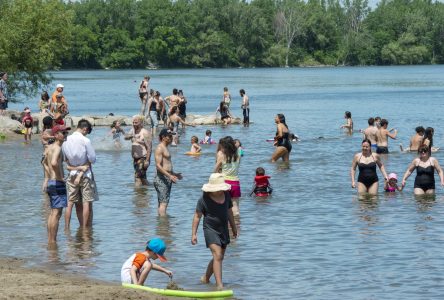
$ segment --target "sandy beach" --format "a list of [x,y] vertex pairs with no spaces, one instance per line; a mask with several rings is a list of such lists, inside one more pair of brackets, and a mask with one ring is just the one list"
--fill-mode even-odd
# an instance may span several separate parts
[[142,291],[126,289],[117,284],[103,282],[84,277],[74,276],[65,273],[53,272],[48,270],[36,268],[28,268],[24,267],[25,260],[14,258],[0,258],[0,274],[1,288],[0,299],[101,299],[172,299],[168,297],[158,296]]

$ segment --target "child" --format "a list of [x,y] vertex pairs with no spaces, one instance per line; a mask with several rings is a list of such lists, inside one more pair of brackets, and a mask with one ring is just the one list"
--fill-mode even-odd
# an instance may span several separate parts
[[397,184],[397,174],[395,173],[390,173],[388,177],[388,181],[385,182],[384,187],[385,192],[395,192],[396,190],[401,191],[403,187],[399,187]]
[[162,272],[166,274],[171,278],[173,273],[171,271],[151,262],[151,260],[155,260],[159,257],[159,260],[163,262],[168,261],[163,255],[166,249],[165,242],[159,238],[155,238],[148,241],[146,245],[145,251],[136,253],[127,259],[123,265],[121,271],[121,279],[122,283],[141,285],[143,285],[148,276],[149,273],[152,269],[158,271]]
[[111,134],[116,148],[121,148],[121,146],[120,137],[125,134],[124,130],[120,127],[121,125],[120,121],[117,121],[117,120],[113,122],[111,126],[111,130],[109,134],[110,136]]
[[212,131],[210,130],[206,130],[206,135],[204,139],[199,143],[204,144],[215,144],[216,142],[216,141],[212,139],[211,134],[212,136]]
[[272,194],[272,188],[270,184],[268,178],[269,180],[270,176],[265,175],[265,171],[262,167],[258,167],[256,170],[256,175],[254,180],[253,189],[251,193],[250,192],[250,197],[253,193],[257,196],[260,197],[264,197],[268,196]]
[[33,119],[31,115],[31,110],[27,106],[24,110],[25,115],[24,116],[22,119],[22,124],[25,128],[24,134],[25,136],[25,143],[28,143],[28,140],[31,141],[31,137],[33,125]]
[[201,148],[198,144],[198,137],[196,136],[192,136],[191,139],[191,145],[192,143],[190,151],[192,153],[199,153],[201,152]]
[[244,155],[244,148],[243,150],[242,145],[239,139],[234,139],[235,145],[238,151],[238,155],[241,157],[245,156]]

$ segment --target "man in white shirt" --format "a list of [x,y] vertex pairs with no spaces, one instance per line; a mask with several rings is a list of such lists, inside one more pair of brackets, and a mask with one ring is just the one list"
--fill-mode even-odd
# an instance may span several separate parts
[[91,165],[95,163],[96,159],[95,151],[86,135],[91,133],[92,129],[91,123],[87,120],[81,119],[78,123],[76,131],[71,135],[67,139],[63,144],[62,149],[70,171],[67,182],[68,200],[68,206],[65,212],[65,229],[69,229],[72,209],[75,203],[77,216],[81,227],[92,227],[93,208],[92,204],[97,198],[97,191],[96,186],[91,168]]

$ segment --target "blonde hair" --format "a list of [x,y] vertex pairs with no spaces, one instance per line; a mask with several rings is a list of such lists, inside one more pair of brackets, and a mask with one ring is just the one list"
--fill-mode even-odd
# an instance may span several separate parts
[[198,141],[198,137],[196,136],[192,136],[191,139],[192,142],[197,143]]

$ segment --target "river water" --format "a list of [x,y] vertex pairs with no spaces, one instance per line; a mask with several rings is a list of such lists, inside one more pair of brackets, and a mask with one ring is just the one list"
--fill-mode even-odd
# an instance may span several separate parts
[[[443,146],[444,71],[442,66],[417,66],[413,67],[318,68],[292,69],[233,69],[129,71],[66,71],[54,73],[55,83],[63,82],[72,115],[94,114],[103,115],[110,113],[132,115],[138,111],[137,84],[147,72],[152,78],[151,86],[166,96],[174,86],[183,90],[189,101],[188,113],[213,114],[225,86],[229,87],[233,98],[233,114],[241,115],[239,89],[244,87],[251,100],[251,128],[234,125],[223,128],[218,126],[200,126],[188,128],[179,147],[170,149],[175,170],[183,173],[183,180],[174,185],[167,218],[157,218],[157,200],[154,188],[134,190],[132,164],[128,144],[117,152],[105,138],[108,128],[95,128],[91,136],[98,155],[95,171],[101,200],[95,204],[93,232],[87,233],[79,230],[74,214],[71,232],[64,232],[61,220],[57,250],[46,250],[46,224],[47,204],[40,190],[42,171],[40,163],[41,147],[35,135],[32,145],[25,145],[18,141],[6,140],[0,144],[0,255],[28,258],[33,264],[119,283],[121,265],[132,253],[143,249],[145,241],[154,236],[160,236],[168,242],[166,267],[174,271],[174,280],[184,289],[209,290],[215,287],[199,284],[210,256],[199,227],[199,245],[191,246],[191,222],[202,184],[206,182],[215,162],[215,146],[204,147],[201,157],[185,157],[192,134],[202,138],[206,129],[211,129],[215,139],[230,135],[242,141],[245,151],[241,164],[240,175],[243,195],[241,199],[240,236],[229,246],[223,267],[225,287],[233,289],[238,299],[442,299],[444,295],[444,253],[442,249],[444,238],[444,189],[438,186],[435,199],[414,199],[413,194],[413,174],[403,192],[389,197],[381,191],[376,200],[360,200],[350,185],[349,171],[353,154],[360,151],[361,134],[355,132],[351,137],[339,129],[345,110],[351,110],[356,129],[367,127],[367,117],[379,115],[389,120],[389,126],[399,129],[399,139],[390,142],[391,154],[383,159],[388,172],[396,172],[400,178],[415,155],[400,153],[399,143],[407,144],[417,125],[435,127],[435,146]],[[301,136],[301,141],[293,146],[290,166],[269,163],[274,146],[264,140],[275,135],[275,113],[285,113],[290,130]],[[257,166],[264,167],[274,187],[273,197],[259,201],[248,196]],[[153,272],[146,283],[150,286],[164,287],[168,280],[163,274]],[[12,104],[11,108],[22,109],[24,105],[31,105],[36,110],[38,100],[31,100],[23,104]],[[443,150],[434,154],[444,165]],[[147,176],[151,182],[154,175],[152,165]]]

